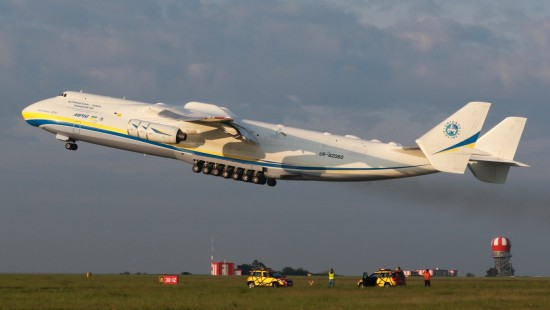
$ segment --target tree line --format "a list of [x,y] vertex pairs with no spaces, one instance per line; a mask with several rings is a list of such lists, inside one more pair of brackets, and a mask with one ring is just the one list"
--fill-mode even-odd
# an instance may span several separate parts
[[[268,269],[266,265],[262,262],[256,259],[251,263],[249,264],[245,264],[237,265],[237,269],[241,270],[243,275],[245,275],[249,274],[252,270],[259,269]],[[312,273],[302,267],[295,269],[291,267],[287,266],[285,266],[280,272],[284,274],[285,275],[294,275],[298,276],[311,274]]]

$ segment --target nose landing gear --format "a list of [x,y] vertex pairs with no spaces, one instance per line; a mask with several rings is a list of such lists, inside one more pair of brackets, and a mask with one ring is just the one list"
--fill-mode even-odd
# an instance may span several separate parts
[[68,150],[76,151],[78,149],[78,145],[73,142],[68,142],[65,144],[65,148]]

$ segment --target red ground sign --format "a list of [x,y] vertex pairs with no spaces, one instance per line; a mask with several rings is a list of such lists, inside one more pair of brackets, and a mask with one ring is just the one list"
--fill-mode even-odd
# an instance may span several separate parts
[[178,276],[176,275],[164,275],[163,278],[163,284],[171,285],[176,284],[178,284]]

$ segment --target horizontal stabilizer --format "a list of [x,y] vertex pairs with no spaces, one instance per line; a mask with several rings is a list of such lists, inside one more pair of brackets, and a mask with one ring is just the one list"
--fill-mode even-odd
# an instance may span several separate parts
[[508,117],[481,137],[478,141],[475,147],[474,154],[470,157],[470,162],[468,166],[476,178],[485,182],[501,184],[505,183],[508,172],[511,166],[522,167],[528,167],[528,165],[513,160],[522,135],[527,119],[522,117]]
[[443,172],[463,174],[468,164],[474,146],[478,138],[487,114],[490,107],[490,103],[484,102],[470,102],[458,111],[416,140],[417,144],[435,169]]

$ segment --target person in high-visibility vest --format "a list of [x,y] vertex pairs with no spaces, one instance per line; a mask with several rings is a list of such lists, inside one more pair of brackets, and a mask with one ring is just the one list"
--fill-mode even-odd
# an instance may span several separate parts
[[331,268],[328,274],[329,280],[329,287],[334,287],[335,281],[334,282],[335,276],[335,274],[333,269]]
[[423,274],[424,279],[425,287],[430,287],[430,281],[431,275],[428,269],[426,269]]

